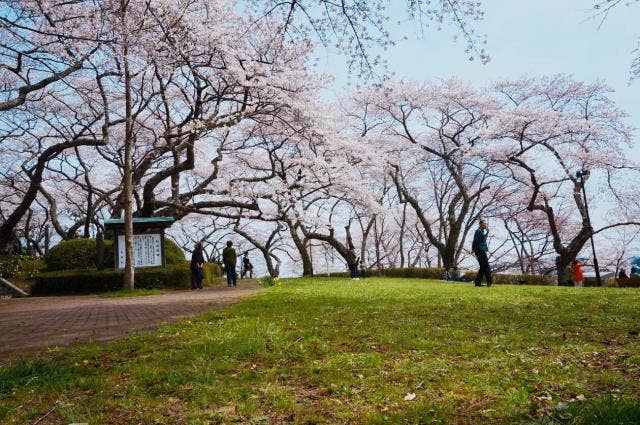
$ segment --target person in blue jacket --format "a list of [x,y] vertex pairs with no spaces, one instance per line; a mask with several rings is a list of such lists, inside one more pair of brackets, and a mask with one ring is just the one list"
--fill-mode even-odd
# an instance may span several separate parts
[[489,265],[488,256],[488,248],[487,237],[489,232],[487,224],[484,220],[479,220],[479,227],[475,232],[472,245],[472,249],[479,263],[479,269],[475,281],[475,286],[479,287],[482,286],[483,277],[486,280],[487,286],[492,286],[492,281],[491,270]]

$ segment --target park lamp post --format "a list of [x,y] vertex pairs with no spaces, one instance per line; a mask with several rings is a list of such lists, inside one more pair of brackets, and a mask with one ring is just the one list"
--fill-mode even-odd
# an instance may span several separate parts
[[580,179],[585,209],[586,220],[590,230],[590,238],[592,250],[594,267],[596,276],[596,280],[597,286],[602,286],[601,281],[599,266],[598,264],[593,236],[593,229],[591,223],[589,212],[587,199],[585,185],[585,179],[589,177],[590,171],[586,169],[583,169],[576,172],[576,177]]

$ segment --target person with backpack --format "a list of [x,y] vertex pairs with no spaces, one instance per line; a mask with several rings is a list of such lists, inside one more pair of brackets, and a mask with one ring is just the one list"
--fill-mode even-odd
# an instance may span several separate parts
[[489,231],[488,227],[485,221],[481,219],[479,222],[479,228],[475,231],[472,245],[472,249],[479,263],[479,270],[474,282],[476,287],[481,287],[483,278],[485,279],[488,287],[492,286],[492,280],[491,271],[488,259],[488,246],[487,239]]
[[205,262],[203,252],[203,247],[201,241],[195,244],[191,259],[190,269],[192,274],[191,287],[192,290],[199,289],[203,289],[204,272],[203,267]]
[[228,241],[224,250],[223,248],[223,261],[227,278],[228,287],[237,286],[237,278],[236,267],[237,257],[235,249],[231,246],[234,244],[230,241]]

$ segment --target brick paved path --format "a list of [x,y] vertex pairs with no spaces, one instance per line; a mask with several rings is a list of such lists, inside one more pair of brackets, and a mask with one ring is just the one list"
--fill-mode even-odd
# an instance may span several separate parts
[[238,288],[209,288],[199,291],[172,291],[161,295],[121,298],[110,298],[95,296],[40,297],[0,300],[0,359],[10,354],[16,355],[22,352],[34,351],[48,347],[68,345],[75,342],[103,341],[117,338],[130,332],[156,327],[161,324],[196,315],[228,305],[259,289],[254,283],[241,283]]

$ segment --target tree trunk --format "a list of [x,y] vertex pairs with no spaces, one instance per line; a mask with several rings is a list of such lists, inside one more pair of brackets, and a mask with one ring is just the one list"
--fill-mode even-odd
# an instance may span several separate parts
[[297,232],[297,225],[298,224],[294,225],[289,221],[288,225],[292,239],[300,255],[303,266],[303,276],[313,276],[313,266],[310,255],[305,246],[303,242]]
[[555,263],[556,263],[557,277],[557,284],[561,286],[568,286],[569,284],[566,277],[566,272],[567,268],[571,262],[572,259],[562,255],[557,255]]
[[376,216],[374,215],[369,222],[363,232],[360,250],[360,256],[366,263],[367,251],[367,243],[369,234],[373,226],[375,219],[376,221]]
[[271,254],[267,252],[263,252],[263,257],[264,257],[268,272],[271,277],[278,277],[279,275],[279,263],[274,264],[273,258],[272,258]]
[[404,268],[405,264],[404,245],[405,230],[406,220],[406,212],[407,206],[406,202],[403,206],[402,219],[400,224],[399,243],[400,264],[400,268]]
[[[132,100],[131,95],[131,75],[129,67],[127,42],[125,39],[123,53],[125,88],[125,98],[126,120],[124,147],[123,194],[125,217],[124,215],[125,256],[124,287],[131,290],[135,289],[135,283],[133,259],[134,250],[133,241],[133,197],[132,170],[133,132]],[[122,2],[122,12],[123,28],[126,28],[126,19],[125,2]]]

